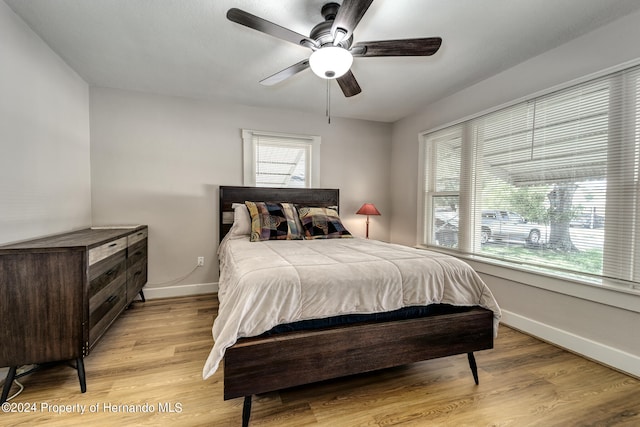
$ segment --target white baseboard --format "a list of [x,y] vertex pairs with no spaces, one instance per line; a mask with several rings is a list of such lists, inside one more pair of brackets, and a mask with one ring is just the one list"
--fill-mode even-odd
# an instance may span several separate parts
[[529,318],[527,318],[506,310],[502,310],[502,323],[568,350],[579,354],[585,357],[631,375],[640,379],[640,357],[606,345],[539,322]]
[[180,285],[161,287],[148,287],[142,288],[146,299],[152,299],[176,297],[197,295],[214,293],[218,291],[218,282],[212,283],[192,284],[184,285]]

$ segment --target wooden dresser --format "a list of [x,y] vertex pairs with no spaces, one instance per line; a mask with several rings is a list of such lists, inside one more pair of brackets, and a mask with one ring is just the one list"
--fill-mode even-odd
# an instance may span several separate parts
[[25,241],[0,247],[0,314],[2,318],[0,333],[0,367],[10,367],[2,395],[2,402],[6,399],[18,366],[59,361],[75,360],[82,392],[86,390],[83,360],[122,311],[139,295],[144,302],[142,290],[147,280],[147,225],[134,228],[106,229],[87,229]]

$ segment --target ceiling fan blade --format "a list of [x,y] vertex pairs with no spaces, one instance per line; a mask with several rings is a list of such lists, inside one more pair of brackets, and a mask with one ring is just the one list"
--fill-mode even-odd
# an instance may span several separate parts
[[351,97],[358,94],[362,91],[351,70],[350,70],[342,76],[336,79],[345,97]]
[[342,41],[349,38],[371,4],[373,0],[344,0],[341,5],[335,18],[332,26],[331,33],[334,38],[334,45],[336,45]]
[[316,42],[308,37],[283,27],[247,12],[236,8],[230,8],[227,13],[227,18],[231,21],[245,26],[272,36],[298,45],[307,46],[317,46]]
[[420,38],[395,40],[375,41],[361,42],[357,43],[351,48],[351,52],[354,57],[370,57],[393,56],[428,56],[432,55],[438,51],[443,40],[439,37],[432,37],[430,38]]
[[271,86],[281,82],[290,77],[308,68],[309,68],[309,59],[304,59],[306,60],[301,61],[270,76],[260,81],[260,84],[268,86]]

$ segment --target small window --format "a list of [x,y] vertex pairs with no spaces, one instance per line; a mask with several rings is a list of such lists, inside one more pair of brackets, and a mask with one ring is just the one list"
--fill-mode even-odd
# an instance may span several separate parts
[[243,130],[244,184],[248,186],[274,187],[310,188],[319,186],[320,142],[320,137],[300,135],[280,134],[248,130]]

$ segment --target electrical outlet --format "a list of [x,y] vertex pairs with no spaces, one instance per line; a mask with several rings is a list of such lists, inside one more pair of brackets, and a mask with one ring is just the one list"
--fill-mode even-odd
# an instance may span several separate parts
[[203,256],[199,256],[197,259],[197,266],[204,266],[204,258]]

